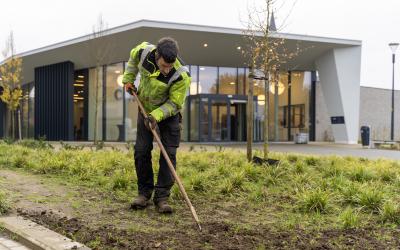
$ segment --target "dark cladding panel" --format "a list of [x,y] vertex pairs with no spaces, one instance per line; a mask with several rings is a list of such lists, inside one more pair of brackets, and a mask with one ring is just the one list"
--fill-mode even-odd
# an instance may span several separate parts
[[57,141],[58,140],[73,140],[73,92],[74,70],[74,66],[72,62],[64,62],[35,68],[35,138],[46,136],[47,140]]
[[[5,135],[5,125],[6,111],[7,111],[5,103],[3,103],[0,99],[0,138],[3,138]],[[1,93],[1,89],[0,91]]]

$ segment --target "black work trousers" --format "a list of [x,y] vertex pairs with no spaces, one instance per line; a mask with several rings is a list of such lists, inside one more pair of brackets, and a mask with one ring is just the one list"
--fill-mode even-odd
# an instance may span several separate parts
[[[153,134],[145,126],[143,116],[139,111],[137,125],[137,137],[134,149],[134,155],[136,171],[138,182],[138,193],[150,199],[154,190],[154,195],[153,200],[156,202],[164,200],[167,200],[170,195],[170,190],[174,183],[174,179],[170,171],[164,156],[160,152],[159,168],[158,177],[156,185],[154,187],[154,178],[152,164],[152,157],[151,152],[153,148]],[[180,121],[179,114],[168,118],[158,123],[161,141],[170,158],[170,159],[176,169],[176,154],[180,141]]]

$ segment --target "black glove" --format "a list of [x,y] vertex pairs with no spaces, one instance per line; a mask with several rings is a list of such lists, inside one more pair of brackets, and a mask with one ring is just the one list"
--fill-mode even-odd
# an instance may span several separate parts
[[157,122],[153,116],[149,115],[148,114],[147,118],[144,119],[144,123],[147,129],[151,131],[152,129],[156,129],[157,127]]
[[125,85],[125,88],[128,93],[132,95],[133,95],[133,93],[137,94],[137,89],[134,84],[129,84],[129,83]]

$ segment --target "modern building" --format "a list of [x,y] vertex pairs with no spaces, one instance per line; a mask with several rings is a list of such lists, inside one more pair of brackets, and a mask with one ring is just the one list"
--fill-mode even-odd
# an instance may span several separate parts
[[[49,140],[93,140],[94,136],[105,141],[126,141],[135,140],[138,109],[132,98],[123,91],[121,79],[131,48],[143,41],[155,43],[163,36],[171,36],[178,41],[182,58],[189,67],[192,81],[183,113],[184,119],[183,139],[187,141],[213,142],[246,141],[246,107],[247,103],[246,88],[251,82],[248,78],[249,71],[244,60],[242,50],[245,46],[243,30],[230,28],[142,20],[133,23],[106,30],[103,37],[97,38],[89,35],[19,54],[23,61],[24,96],[22,104],[22,125],[23,137],[37,137],[45,136]],[[338,143],[357,143],[359,134],[361,41],[280,33],[273,35],[277,38],[286,40],[285,46],[289,50],[300,48],[301,54],[281,65],[278,84],[269,86],[268,96],[264,95],[265,82],[261,81],[254,82],[255,117],[254,122],[254,140],[263,139],[264,103],[269,102],[269,139],[277,141],[290,141],[297,132],[309,133],[310,140],[324,139],[327,125],[331,138]],[[0,107],[0,136],[4,136],[10,120],[3,103]],[[101,61],[100,70],[95,69]]]

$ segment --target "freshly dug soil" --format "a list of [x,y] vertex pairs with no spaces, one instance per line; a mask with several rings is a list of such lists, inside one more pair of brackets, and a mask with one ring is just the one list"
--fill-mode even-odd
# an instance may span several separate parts
[[[299,229],[278,232],[265,228],[261,228],[236,232],[227,224],[220,222],[203,223],[203,232],[196,232],[195,225],[191,228],[177,228],[173,231],[166,233],[140,233],[119,229],[113,225],[105,225],[95,228],[87,226],[87,223],[76,218],[61,217],[51,211],[35,211],[19,210],[19,214],[85,244],[98,243],[93,249],[202,249],[206,248],[219,249],[254,249],[258,248],[273,249],[335,249],[339,248],[352,249],[395,249],[400,246],[400,231],[396,229],[376,229],[370,228],[342,230],[331,230],[316,232],[307,232]],[[384,239],[378,236],[385,235]]]

